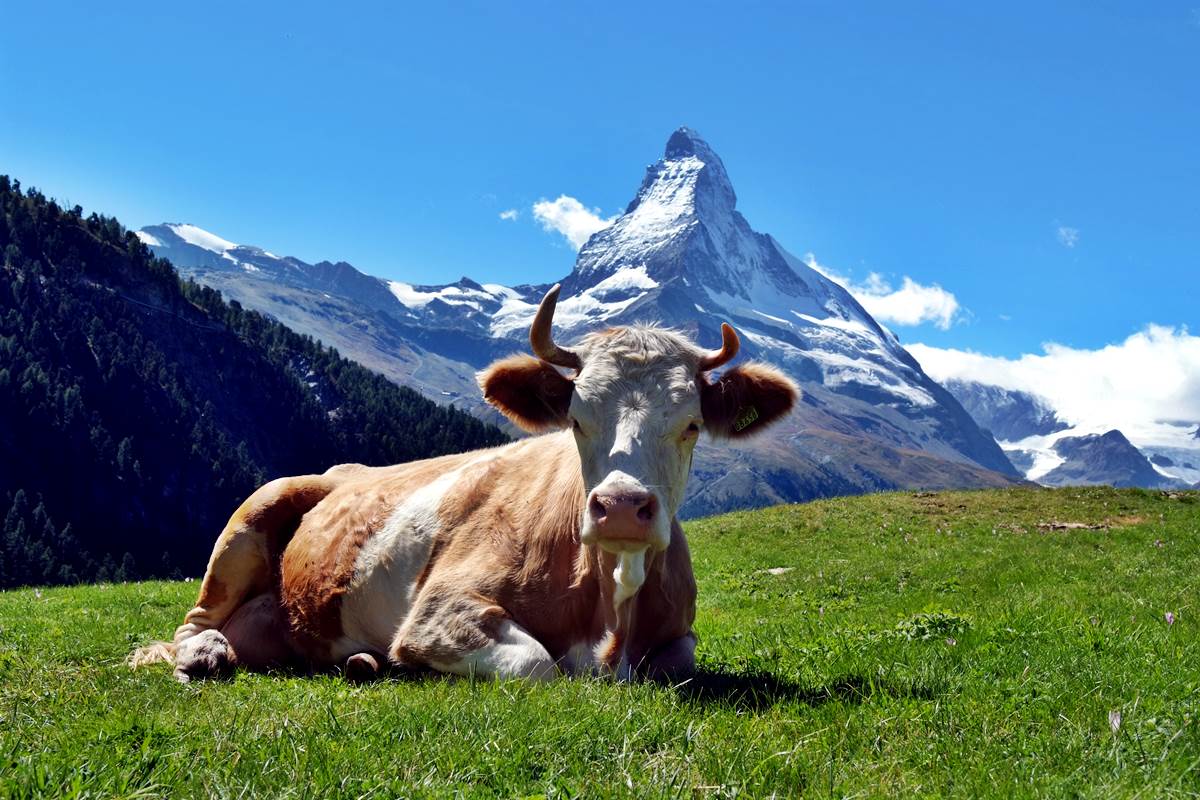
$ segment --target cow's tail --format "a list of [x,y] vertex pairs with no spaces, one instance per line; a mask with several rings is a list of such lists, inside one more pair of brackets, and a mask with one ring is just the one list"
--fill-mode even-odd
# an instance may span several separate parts
[[202,583],[196,604],[185,616],[183,623],[176,630],[172,642],[155,641],[136,649],[126,661],[133,668],[162,662],[174,663],[180,643],[206,630],[219,629],[245,601],[261,593],[275,591],[280,557],[303,516],[329,494],[351,471],[344,468],[336,468],[325,475],[314,475],[279,479],[266,484],[249,497],[232,516],[216,542]]
[[127,658],[127,663],[131,668],[136,669],[140,667],[158,663],[174,664],[176,649],[176,645],[172,642],[154,641],[133,651]]

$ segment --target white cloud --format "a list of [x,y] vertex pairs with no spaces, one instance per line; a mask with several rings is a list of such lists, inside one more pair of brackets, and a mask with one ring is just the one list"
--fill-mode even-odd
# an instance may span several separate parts
[[591,235],[611,225],[617,216],[603,217],[599,208],[589,210],[575,198],[561,194],[555,201],[542,200],[534,204],[532,208],[534,216],[546,230],[560,233],[569,241],[576,250],[580,249]]
[[813,253],[807,253],[804,259],[806,264],[847,289],[877,321],[907,326],[914,326],[926,322],[931,322],[940,329],[945,330],[951,326],[962,310],[955,295],[936,284],[922,285],[905,276],[900,287],[896,289],[878,273],[871,273],[864,284],[856,284],[850,279],[840,275],[818,262]]
[[1150,325],[1122,341],[1094,350],[1078,349],[1054,343],[1043,344],[1043,352],[1010,359],[973,352],[914,344],[907,348],[930,376],[939,381],[958,377],[1030,392],[1045,398],[1061,417],[1073,425],[1098,431],[1119,428],[1136,444],[1179,444],[1180,437],[1195,430],[1196,422],[1200,421],[1200,337],[1189,334],[1187,328]]
[[516,208],[505,210],[499,213],[499,219],[507,221],[513,221],[517,220],[519,216],[519,212]]
[[1056,235],[1059,243],[1068,248],[1073,248],[1078,244],[1080,233],[1078,229],[1072,227],[1059,225],[1057,228]]

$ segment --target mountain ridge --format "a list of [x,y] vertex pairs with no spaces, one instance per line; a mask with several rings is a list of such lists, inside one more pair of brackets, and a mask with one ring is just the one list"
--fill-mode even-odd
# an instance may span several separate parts
[[1190,488],[1188,483],[1162,474],[1156,470],[1152,462],[1118,430],[1114,429],[1105,433],[1059,438],[1053,448],[1064,461],[1038,479],[1041,484],[1052,486],[1085,485],[1108,485],[1120,488],[1136,487],[1169,489]]
[[[957,400],[924,373],[917,361],[841,286],[785,250],[772,236],[754,231],[736,208],[736,195],[720,157],[693,130],[679,128],[669,138],[661,159],[650,165],[626,212],[587,239],[563,285],[555,321],[556,335],[566,342],[600,327],[654,320],[682,330],[706,347],[720,344],[720,322],[730,321],[740,332],[745,356],[774,362],[802,383],[807,401],[768,441],[738,446],[735,468],[779,486],[788,482],[765,476],[755,466],[788,460],[774,449],[778,440],[789,441],[794,468],[815,476],[818,464],[838,477],[824,481],[831,493],[917,485],[904,473],[905,453],[924,453],[944,464],[948,485],[975,485],[972,467],[992,471],[1000,484],[1019,477],[993,438],[981,430]],[[194,231],[154,225],[142,231],[157,242],[146,244],[197,279],[345,350],[348,338],[358,339],[350,355],[372,366],[384,362],[389,377],[488,418],[473,385],[473,372],[495,357],[526,348],[525,336],[544,285],[506,286],[465,277],[452,284],[425,286],[367,276],[339,261],[320,268],[219,239],[201,241]],[[829,438],[808,436],[812,430],[862,437],[888,456],[864,475]],[[823,494],[817,482],[806,489],[781,489],[783,500],[800,500]],[[699,454],[727,461],[706,445]]]

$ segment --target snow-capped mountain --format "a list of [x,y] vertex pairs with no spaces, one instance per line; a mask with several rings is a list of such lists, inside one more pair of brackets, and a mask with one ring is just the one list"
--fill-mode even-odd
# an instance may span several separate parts
[[1103,434],[1059,438],[1052,447],[1062,461],[1039,478],[1039,482],[1051,486],[1086,485],[1109,485],[1119,487],[1165,488],[1188,488],[1188,483],[1160,473],[1154,464],[1118,430],[1111,430]]
[[1111,483],[1120,486],[1139,486],[1145,488],[1176,488],[1200,482],[1200,444],[1193,441],[1190,424],[1176,421],[1159,423],[1151,439],[1129,439],[1122,431],[1096,422],[1073,424],[1055,409],[1049,400],[1028,392],[973,380],[949,379],[942,383],[962,404],[981,426],[991,431],[1010,460],[1029,480],[1048,485]]
[[[878,325],[844,288],[786,251],[773,237],[755,232],[736,208],[736,196],[721,160],[696,133],[682,127],[669,138],[663,157],[651,166],[626,212],[586,242],[564,284],[555,319],[556,337],[566,341],[602,326],[652,320],[685,330],[706,346],[718,346],[720,322],[729,321],[741,332],[745,354],[778,364],[799,381],[806,395],[796,415],[769,436],[741,447],[705,447],[696,457],[697,476],[685,510],[694,513],[830,494],[909,486],[1002,485],[1019,476],[996,443],[946,390],[930,379],[890,332]],[[366,276],[345,263],[307,263],[232,243],[189,225],[166,224],[139,231],[144,242],[189,275],[334,346],[347,355],[433,397],[479,408],[472,373],[498,355],[525,349],[528,326],[546,285],[510,287],[465,279],[443,286],[422,286]]]
[[952,379],[941,383],[963,406],[980,425],[1000,441],[1016,441],[1031,436],[1044,436],[1068,429],[1069,425],[1061,419],[1047,401],[1030,393],[968,380]]

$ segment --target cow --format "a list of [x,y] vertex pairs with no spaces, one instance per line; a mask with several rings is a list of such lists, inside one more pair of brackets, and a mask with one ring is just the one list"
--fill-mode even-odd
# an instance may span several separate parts
[[682,680],[694,672],[696,590],[688,545],[677,517],[700,430],[714,437],[735,439],[755,433],[789,412],[800,392],[791,380],[767,364],[748,362],[711,377],[739,352],[739,336],[726,322],[719,350],[702,350],[678,332],[651,324],[617,327],[587,335],[574,347],[558,346],[550,330],[559,292],[557,284],[543,298],[529,330],[533,356],[518,354],[496,361],[477,375],[485,399],[523,430],[538,435],[498,447],[385,467],[338,465],[323,474],[277,479],[260,488],[238,508],[217,540],[195,604],[169,643],[152,643],[131,655],[131,665],[170,661],[179,681],[227,675],[236,667],[260,671],[283,666],[343,670],[349,679],[372,677],[382,665],[485,677],[544,679],[567,673]]

